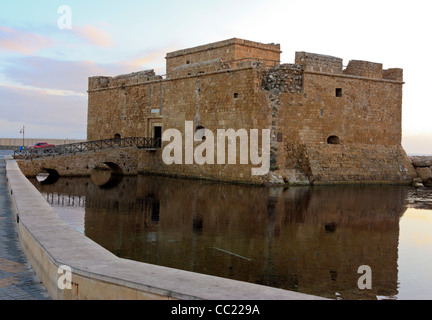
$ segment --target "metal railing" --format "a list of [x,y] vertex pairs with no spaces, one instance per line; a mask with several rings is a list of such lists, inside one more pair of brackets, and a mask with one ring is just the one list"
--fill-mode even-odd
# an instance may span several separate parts
[[127,138],[117,138],[82,142],[35,149],[31,148],[24,148],[20,150],[14,150],[14,159],[32,159],[52,156],[72,154],[87,152],[94,152],[98,150],[102,150],[118,148],[135,147],[144,149],[155,150],[161,148],[161,139],[148,138],[142,137],[131,137]]

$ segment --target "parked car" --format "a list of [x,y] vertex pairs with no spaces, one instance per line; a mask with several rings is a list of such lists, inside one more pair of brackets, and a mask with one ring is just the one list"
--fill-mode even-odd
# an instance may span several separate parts
[[46,143],[47,142],[39,142],[34,145],[29,147],[31,149],[37,149],[50,147],[54,147],[54,145]]

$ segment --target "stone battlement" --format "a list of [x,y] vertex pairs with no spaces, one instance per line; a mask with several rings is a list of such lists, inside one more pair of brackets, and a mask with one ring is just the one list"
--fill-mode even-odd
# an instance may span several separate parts
[[108,88],[118,87],[145,82],[147,81],[158,80],[162,79],[162,77],[155,74],[154,70],[148,70],[144,71],[136,72],[128,74],[121,75],[114,77],[98,76],[89,78],[89,90],[105,89]]
[[326,55],[310,53],[306,52],[296,52],[295,57],[295,63],[303,65],[306,71],[312,71],[330,73],[339,74],[343,74],[343,61],[342,59]]
[[343,69],[343,61],[341,58],[325,55],[306,52],[296,52],[295,59],[295,63],[303,65],[306,71],[313,72],[332,73],[330,74],[346,75],[362,77],[381,80],[390,80],[402,82],[403,80],[403,70],[398,68],[394,68],[386,70],[383,70],[383,64],[360,60],[350,60],[347,67]]

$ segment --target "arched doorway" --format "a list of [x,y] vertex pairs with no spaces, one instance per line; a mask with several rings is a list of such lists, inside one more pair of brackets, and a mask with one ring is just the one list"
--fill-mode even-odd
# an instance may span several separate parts
[[327,143],[330,144],[340,144],[340,138],[337,136],[332,135],[334,136],[329,136],[327,140]]

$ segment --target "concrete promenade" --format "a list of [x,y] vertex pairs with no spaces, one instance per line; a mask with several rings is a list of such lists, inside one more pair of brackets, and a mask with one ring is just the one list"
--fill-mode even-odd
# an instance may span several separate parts
[[50,300],[48,293],[31,267],[24,254],[21,249],[15,224],[16,224],[12,209],[6,181],[6,166],[4,157],[0,155],[0,300]]

